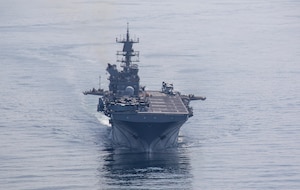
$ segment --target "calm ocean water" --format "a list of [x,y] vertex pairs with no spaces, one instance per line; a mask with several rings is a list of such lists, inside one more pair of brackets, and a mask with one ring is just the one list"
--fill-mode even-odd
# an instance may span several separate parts
[[[13,0],[0,2],[0,98],[0,188],[7,190],[55,190],[150,189],[300,189],[300,2],[295,0],[236,1],[232,0],[213,0],[209,1],[197,0],[180,1],[174,0],[165,1],[149,0],[144,1],[132,0],[127,1],[107,0],[71,0],[57,1],[35,0],[30,1]],[[173,82],[176,89],[187,94],[191,93],[207,96],[207,100],[203,102],[192,102],[194,116],[181,128],[178,148],[148,155],[111,148],[109,120],[96,111],[97,97],[82,95],[82,91],[98,86],[98,76],[102,76],[102,87],[107,88],[106,63],[115,63],[115,52],[123,47],[115,44],[115,38],[126,33],[126,22],[129,22],[132,36],[140,37],[140,44],[135,45],[135,49],[140,51],[140,71],[141,83],[149,89],[159,89],[162,81]]]

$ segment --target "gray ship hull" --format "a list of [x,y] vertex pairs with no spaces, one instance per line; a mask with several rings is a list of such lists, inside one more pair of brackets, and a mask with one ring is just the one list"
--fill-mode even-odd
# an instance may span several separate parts
[[124,147],[136,150],[143,152],[151,152],[161,150],[172,147],[176,146],[178,141],[178,134],[181,126],[184,124],[185,120],[181,121],[167,122],[159,123],[161,122],[132,122],[116,120],[112,120],[112,139],[114,144]]

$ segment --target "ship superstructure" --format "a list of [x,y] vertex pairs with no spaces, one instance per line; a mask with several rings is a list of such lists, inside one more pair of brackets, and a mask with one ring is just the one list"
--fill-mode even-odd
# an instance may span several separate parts
[[129,29],[127,25],[127,32],[126,37],[120,39],[116,38],[116,43],[123,43],[123,50],[117,52],[118,57],[117,61],[121,63],[122,70],[118,70],[117,65],[108,63],[107,70],[109,74],[109,90],[106,91],[102,89],[87,91],[84,94],[100,95],[97,111],[102,112],[110,119],[110,123],[112,127],[112,139],[115,145],[147,152],[173,147],[177,144],[177,140],[180,127],[187,121],[189,117],[193,116],[193,111],[189,104],[191,100],[205,100],[205,97],[200,97],[192,95],[182,95],[178,92],[174,91],[173,85],[162,81],[162,86],[160,91],[146,90],[144,86],[140,86],[140,79],[138,73],[138,65],[135,63],[139,61],[139,52],[133,49],[133,43],[139,43],[139,39],[134,39],[130,38]]

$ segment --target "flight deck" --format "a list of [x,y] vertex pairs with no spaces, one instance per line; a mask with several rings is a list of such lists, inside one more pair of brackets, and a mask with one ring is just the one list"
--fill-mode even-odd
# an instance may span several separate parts
[[188,112],[179,95],[171,95],[163,93],[159,91],[147,91],[147,92],[149,95],[149,107],[148,112],[155,113],[168,113],[175,114],[173,113],[182,114],[187,114]]

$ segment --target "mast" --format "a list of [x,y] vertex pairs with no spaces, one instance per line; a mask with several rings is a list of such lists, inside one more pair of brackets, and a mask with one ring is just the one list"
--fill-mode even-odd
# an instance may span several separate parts
[[[120,39],[116,38],[116,42],[119,43],[123,43],[123,50],[121,51],[117,51],[117,57],[118,55],[117,62],[118,62],[124,63],[120,65],[122,66],[124,71],[129,71],[131,67],[137,67],[137,64],[132,64],[132,62],[139,62],[139,51],[134,51],[133,46],[134,43],[139,43],[139,38],[135,39],[130,38],[129,29],[129,25],[127,22],[127,31],[126,38],[124,37]],[[122,56],[120,60],[119,56]],[[132,57],[135,57],[135,59],[132,59]]]
[[101,89],[101,76],[99,74],[99,89]]

